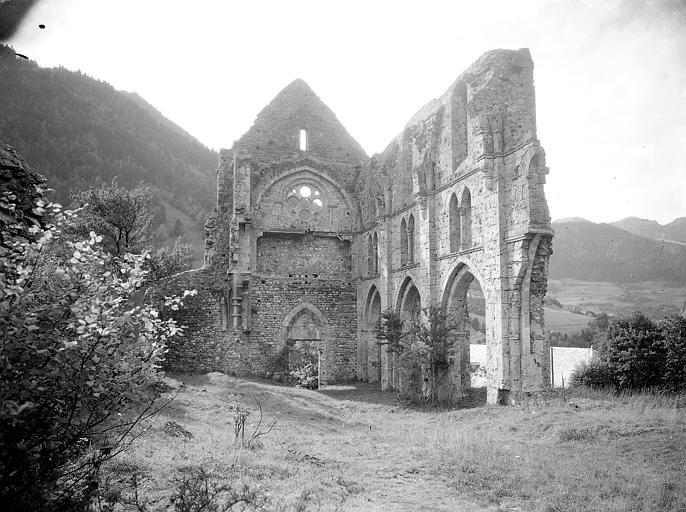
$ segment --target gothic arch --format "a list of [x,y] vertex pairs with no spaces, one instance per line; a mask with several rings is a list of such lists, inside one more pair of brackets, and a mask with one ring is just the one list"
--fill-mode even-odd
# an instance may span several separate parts
[[381,381],[382,364],[381,366],[382,351],[375,334],[375,327],[381,316],[382,306],[381,295],[375,285],[372,285],[368,291],[363,310],[361,335],[358,352],[360,373],[359,374],[360,378],[372,382],[377,382]]
[[408,298],[413,289],[418,293],[421,302],[421,297],[415,284],[413,280],[409,275],[404,280],[400,288],[397,296],[395,309],[397,313],[402,313],[405,306]]
[[287,342],[288,329],[296,317],[305,311],[311,313],[321,326],[320,336],[324,339],[324,336],[330,335],[330,331],[329,324],[322,312],[315,306],[309,303],[305,302],[300,304],[299,304],[290,310],[290,312],[286,315],[281,323],[280,340],[285,346],[286,340]]
[[307,166],[300,166],[281,173],[268,180],[262,187],[258,185],[255,200],[256,205],[261,204],[264,194],[268,192],[276,183],[299,173],[310,174],[316,179],[321,180],[338,191],[344,198],[348,207],[352,209],[355,203],[350,197],[346,190],[331,176],[324,171]]
[[334,365],[333,367],[335,349],[334,344],[335,338],[328,322],[326,318],[319,309],[310,303],[304,302],[296,306],[286,315],[281,323],[279,346],[279,352],[288,351],[288,337],[289,329],[294,322],[301,315],[309,315],[315,322],[318,332],[318,341],[316,344],[319,351],[319,381],[322,386],[333,379],[334,372]]
[[[467,294],[474,279],[479,283],[486,299],[488,293],[485,287],[485,281],[473,267],[463,262],[459,262],[446,280],[443,290],[441,301],[441,308],[446,317],[446,321],[453,327],[452,358],[452,366],[451,373],[458,386],[462,391],[471,386],[470,345],[470,317],[468,309]],[[492,323],[488,321],[488,311],[486,311],[486,331],[494,329]],[[487,354],[490,349],[487,336]]]

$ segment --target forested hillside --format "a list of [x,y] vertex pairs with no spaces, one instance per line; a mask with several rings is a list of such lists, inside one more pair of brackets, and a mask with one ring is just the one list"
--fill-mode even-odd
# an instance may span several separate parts
[[138,95],[118,91],[108,84],[80,73],[60,68],[41,68],[34,62],[16,58],[12,49],[0,45],[0,141],[11,144],[24,156],[31,166],[46,176],[50,187],[56,190],[53,200],[68,203],[69,191],[109,182],[116,176],[119,184],[132,188],[142,181],[159,191],[158,196],[193,218],[212,208],[215,200],[215,172],[218,158],[216,154],[165,117]]
[[584,220],[572,220],[554,223],[555,236],[553,240],[554,253],[550,261],[550,275],[551,279],[572,278],[590,281],[610,281],[623,283],[654,280],[684,283],[686,279],[686,246],[674,243],[663,242],[631,233],[609,224],[597,224]]

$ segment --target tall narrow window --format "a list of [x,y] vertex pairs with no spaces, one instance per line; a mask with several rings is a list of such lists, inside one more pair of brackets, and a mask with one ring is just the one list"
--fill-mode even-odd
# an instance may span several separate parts
[[414,218],[411,214],[408,221],[407,229],[408,233],[407,237],[408,241],[408,263],[413,264],[415,261],[415,227]]
[[374,275],[373,264],[373,241],[371,235],[368,235],[367,240],[367,275]]
[[456,252],[459,250],[460,238],[460,222],[458,205],[458,201],[456,195],[452,194],[449,205],[449,216],[450,252]]
[[461,246],[462,249],[470,248],[472,243],[471,232],[472,215],[471,208],[471,195],[469,189],[465,188],[461,196],[460,215]]
[[300,150],[303,151],[307,151],[307,132],[305,129],[301,129],[300,132],[300,140],[299,138],[300,144]]
[[401,266],[407,265],[408,259],[407,260],[408,254],[407,255],[408,242],[408,238],[407,225],[404,217],[401,222],[400,229],[400,246],[401,262]]
[[376,232],[375,232],[373,236],[372,251],[373,249],[373,272],[375,275],[379,273],[379,269],[378,262],[379,259],[378,254],[378,236]]

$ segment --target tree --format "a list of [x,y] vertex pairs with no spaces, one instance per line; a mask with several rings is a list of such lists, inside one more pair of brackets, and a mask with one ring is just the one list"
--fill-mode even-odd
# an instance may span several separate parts
[[388,347],[388,352],[398,356],[397,360],[404,376],[404,391],[413,399],[420,397],[425,398],[433,402],[443,397],[444,393],[439,393],[439,388],[445,381],[449,364],[449,351],[453,343],[451,333],[455,330],[449,322],[447,316],[440,308],[431,307],[424,310],[427,318],[426,322],[422,321],[421,317],[415,318],[407,330],[399,314],[391,308],[383,313],[375,328],[378,343]]
[[184,233],[184,227],[182,222],[180,218],[177,218],[172,229],[170,231],[170,237],[177,238],[183,235]]
[[601,357],[609,366],[617,381],[620,388],[627,389],[638,389],[661,386],[665,362],[664,338],[660,326],[641,313],[637,312],[629,316],[612,321],[609,325],[606,340],[600,348]]
[[124,254],[140,252],[152,237],[152,229],[153,214],[151,208],[153,201],[153,195],[151,189],[141,185],[131,190],[119,186],[115,178],[110,184],[78,193],[73,196],[76,206],[82,209],[81,215],[77,219],[74,229],[77,235],[83,236],[92,231],[102,236],[105,250],[116,257],[120,257]]
[[448,376],[449,358],[449,352],[454,340],[451,334],[455,329],[453,325],[449,323],[447,315],[441,308],[431,307],[425,310],[428,322],[423,322],[419,319],[415,319],[412,326],[412,332],[410,348],[406,353],[413,357],[409,364],[423,368],[428,379],[426,382],[428,387],[424,391],[430,401],[443,400],[447,398],[446,388],[450,386],[446,381]]
[[403,339],[406,334],[403,329],[404,324],[399,314],[393,309],[389,308],[381,314],[379,319],[374,327],[375,336],[379,345],[386,346],[389,353],[400,353],[404,350]]
[[144,268],[148,270],[147,281],[156,283],[166,278],[185,270],[189,269],[193,257],[190,245],[183,243],[177,238],[172,248],[162,247],[154,251],[150,252],[148,258],[146,258]]
[[[153,386],[169,339],[182,332],[173,320],[162,320],[153,305],[132,300],[145,280],[144,262],[146,255],[121,254],[118,272],[111,272],[106,262],[113,257],[101,247],[102,238],[93,231],[83,242],[67,241],[62,233],[74,223],[73,215],[61,214],[55,206],[46,208],[54,214],[55,224],[22,226],[20,220],[2,225],[0,249],[0,496],[5,509],[19,511],[85,510],[96,487],[100,464],[121,452],[135,435],[142,419],[156,410],[160,392]],[[134,403],[145,403],[140,414],[118,414]],[[182,302],[180,297],[168,297],[165,306],[177,310]],[[6,193],[2,202],[10,203],[14,200]]]

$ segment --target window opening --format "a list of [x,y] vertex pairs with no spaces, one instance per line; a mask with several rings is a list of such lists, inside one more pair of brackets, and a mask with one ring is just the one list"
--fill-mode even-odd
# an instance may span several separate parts
[[408,233],[407,237],[408,243],[407,259],[409,264],[413,264],[415,261],[415,226],[414,219],[413,215],[410,215],[407,226]]
[[305,129],[301,129],[300,132],[300,150],[303,151],[307,151],[307,132]]
[[289,210],[289,214],[303,222],[318,221],[325,205],[324,195],[312,184],[298,184],[288,192],[288,196],[285,203]]
[[407,265],[407,261],[408,257],[407,253],[408,245],[408,236],[407,225],[404,217],[401,222],[400,229],[400,242],[401,262],[401,266]]

